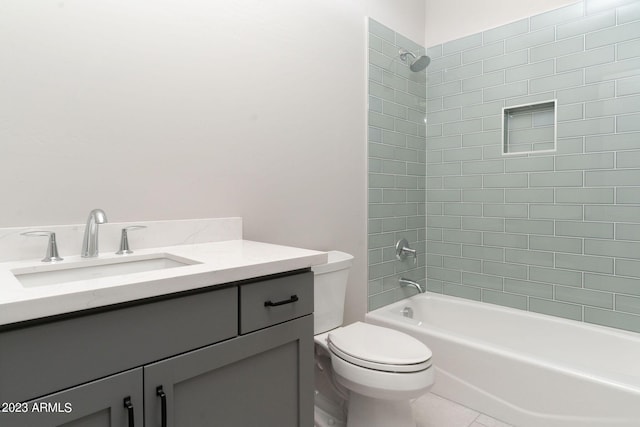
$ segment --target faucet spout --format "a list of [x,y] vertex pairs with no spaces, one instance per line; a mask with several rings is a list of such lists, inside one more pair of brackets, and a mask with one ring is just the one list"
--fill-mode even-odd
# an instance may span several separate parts
[[416,282],[405,278],[400,278],[398,283],[402,286],[408,286],[413,287],[418,290],[418,293],[425,293],[425,289],[424,291],[421,286]]
[[98,225],[108,222],[105,212],[100,209],[95,209],[90,212],[86,225],[84,234],[83,243],[81,254],[82,257],[97,257],[99,252],[98,237]]

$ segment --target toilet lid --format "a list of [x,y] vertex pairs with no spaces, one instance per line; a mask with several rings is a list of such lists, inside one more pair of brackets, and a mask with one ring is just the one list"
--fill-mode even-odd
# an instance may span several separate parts
[[418,340],[399,331],[360,322],[356,322],[350,325],[330,332],[328,336],[329,349],[336,355],[349,362],[362,367],[390,372],[414,372],[426,369],[430,366],[432,353],[428,347]]

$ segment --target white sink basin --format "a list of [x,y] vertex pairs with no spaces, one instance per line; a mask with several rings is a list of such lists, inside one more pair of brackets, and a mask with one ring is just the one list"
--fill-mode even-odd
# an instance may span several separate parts
[[38,287],[70,282],[90,280],[105,277],[181,267],[195,264],[199,264],[199,262],[165,253],[157,254],[127,256],[122,258],[96,259],[89,259],[73,263],[65,263],[36,266],[11,270],[13,274],[24,287]]

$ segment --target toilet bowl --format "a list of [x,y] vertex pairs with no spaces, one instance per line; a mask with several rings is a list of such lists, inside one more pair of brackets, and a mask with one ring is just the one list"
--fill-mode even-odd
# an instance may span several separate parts
[[[327,264],[312,268],[316,274],[314,288],[315,303],[314,322],[317,366],[316,375],[332,376],[325,384],[333,384],[332,402],[342,398],[347,409],[346,427],[416,427],[409,401],[426,393],[433,384],[434,378],[431,363],[431,352],[423,343],[404,333],[386,328],[359,322],[344,326],[342,316],[348,271],[353,257],[348,254],[332,251]],[[321,427],[343,423],[343,414],[336,410],[327,417],[326,406],[320,407],[323,399],[321,392],[316,390],[316,426]],[[330,358],[330,366],[319,361],[318,357]]]

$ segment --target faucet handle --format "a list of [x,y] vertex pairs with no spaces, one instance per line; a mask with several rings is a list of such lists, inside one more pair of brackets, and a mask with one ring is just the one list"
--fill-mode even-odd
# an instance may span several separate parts
[[133,231],[141,229],[148,228],[146,226],[138,225],[134,225],[132,226],[128,226],[123,228],[121,232],[121,236],[120,247],[116,254],[122,255],[123,254],[131,254],[134,252],[129,249],[128,236],[128,231]]
[[411,249],[407,240],[403,238],[396,243],[396,258],[399,260],[404,260],[410,254],[413,258],[413,262],[415,266],[417,263],[417,252],[415,249]]
[[42,261],[43,262],[49,262],[62,261],[63,258],[59,256],[58,252],[55,232],[40,230],[36,230],[34,231],[24,232],[20,234],[22,235],[32,237],[32,236],[41,237],[49,237],[46,254]]

